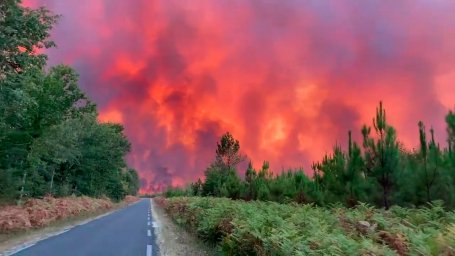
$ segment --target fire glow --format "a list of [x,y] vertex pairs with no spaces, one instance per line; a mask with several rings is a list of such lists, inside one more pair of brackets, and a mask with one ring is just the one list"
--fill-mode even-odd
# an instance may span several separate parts
[[141,173],[142,192],[157,191],[168,185],[181,185],[201,177],[205,168],[213,158],[217,139],[228,130],[240,141],[242,150],[257,166],[264,160],[270,161],[272,169],[278,172],[283,168],[303,167],[309,172],[309,165],[331,149],[335,142],[344,145],[350,129],[359,141],[361,124],[370,123],[378,101],[383,100],[391,123],[398,129],[398,138],[409,148],[415,147],[418,137],[417,121],[421,120],[434,128],[439,141],[443,144],[446,136],[443,119],[448,109],[455,107],[455,19],[455,1],[342,1],[197,1],[163,0],[156,1],[88,0],[28,0],[23,4],[34,7],[44,5],[57,14],[63,15],[53,34],[58,47],[48,51],[50,64],[66,63],[74,67],[80,74],[80,85],[99,106],[102,121],[121,122],[133,146],[128,162]]

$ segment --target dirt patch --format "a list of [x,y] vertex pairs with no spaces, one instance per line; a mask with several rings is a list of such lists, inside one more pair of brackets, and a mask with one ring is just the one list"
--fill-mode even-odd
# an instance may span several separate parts
[[163,209],[155,205],[153,199],[151,199],[152,211],[153,217],[158,227],[154,229],[157,240],[157,244],[160,250],[160,255],[165,256],[194,256],[215,255],[215,248],[211,248],[199,240],[193,235],[189,233],[174,223],[167,215]]

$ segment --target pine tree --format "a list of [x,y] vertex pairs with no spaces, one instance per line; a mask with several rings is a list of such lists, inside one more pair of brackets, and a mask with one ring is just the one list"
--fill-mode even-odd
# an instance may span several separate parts
[[431,138],[430,142],[427,143],[425,127],[422,121],[418,122],[419,130],[419,134],[420,146],[419,157],[422,163],[419,169],[423,170],[420,178],[420,182],[423,183],[425,191],[425,201],[430,202],[435,199],[432,193],[433,188],[438,178],[438,170],[440,167],[441,162],[440,157],[441,152],[434,139],[434,130],[430,129]]
[[352,138],[351,131],[349,131],[348,136],[348,148],[347,163],[344,181],[345,185],[346,184],[348,196],[347,201],[348,206],[352,206],[356,204],[359,200],[364,199],[364,192],[366,185],[366,177],[362,175],[362,173],[364,166],[364,160],[363,160],[360,148],[356,142],[352,142]]
[[220,166],[223,169],[229,170],[246,159],[247,158],[240,153],[240,146],[239,141],[235,139],[228,131],[221,137],[220,142],[217,143],[216,156],[216,164]]
[[245,198],[246,200],[250,200],[253,199],[254,191],[253,192],[254,186],[254,182],[256,178],[256,172],[253,167],[252,162],[250,161],[246,170],[245,176],[246,188]]
[[367,162],[366,168],[369,175],[374,178],[382,190],[380,197],[382,202],[382,206],[388,209],[391,203],[390,200],[395,178],[398,171],[399,151],[399,146],[396,140],[396,133],[394,128],[387,123],[386,118],[386,114],[381,101],[376,111],[376,116],[373,120],[374,128],[377,136],[376,140],[370,137],[371,128],[364,126],[362,132],[364,138],[365,158]]
[[455,114],[453,111],[449,111],[449,113],[447,114],[445,119],[447,126],[448,140],[447,138],[448,146],[448,155],[452,166],[452,170],[455,170]]

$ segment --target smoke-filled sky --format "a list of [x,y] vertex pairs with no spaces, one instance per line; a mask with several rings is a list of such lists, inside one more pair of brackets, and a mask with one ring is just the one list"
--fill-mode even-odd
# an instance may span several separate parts
[[446,138],[444,115],[455,106],[455,0],[367,0],[363,1],[307,0],[286,1],[222,0],[216,1],[194,0],[64,0],[27,0],[24,4],[31,6],[44,5],[62,17],[52,33],[58,47],[48,51],[51,65],[62,63],[72,65],[80,74],[80,86],[99,106],[102,121],[121,122],[133,146],[127,162],[140,172],[143,192],[158,190],[168,185],[182,185],[201,177],[206,166],[213,160],[217,139],[228,130],[240,141],[241,149],[257,166],[267,159],[276,172],[289,168],[303,167],[310,173],[309,166],[332,148],[335,143],[346,144],[348,130],[353,130],[356,139],[360,139],[360,128],[363,123],[370,124],[379,101],[383,99],[390,123],[397,128],[399,139],[409,148],[415,147],[418,139],[417,121],[423,120],[427,127],[433,126],[438,140],[443,144]]

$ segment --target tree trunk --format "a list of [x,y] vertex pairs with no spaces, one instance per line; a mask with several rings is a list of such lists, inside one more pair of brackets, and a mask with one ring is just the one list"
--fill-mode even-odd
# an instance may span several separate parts
[[385,209],[386,210],[390,209],[389,208],[388,192],[388,190],[387,186],[384,186],[383,189],[383,201]]
[[54,180],[55,170],[55,168],[53,168],[52,175],[51,175],[50,190],[49,192],[51,196],[53,194],[52,192]]
[[27,172],[25,168],[24,170],[22,182],[22,186],[20,191],[20,195],[19,199],[18,204],[22,204],[22,200],[24,193],[26,180]]

